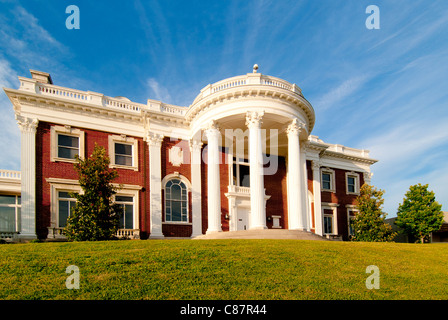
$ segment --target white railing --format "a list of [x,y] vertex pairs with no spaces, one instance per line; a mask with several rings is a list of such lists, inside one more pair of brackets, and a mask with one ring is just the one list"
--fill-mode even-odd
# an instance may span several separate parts
[[61,87],[50,85],[45,85],[39,84],[38,83],[37,88],[40,94],[46,95],[57,96],[73,100],[89,101],[90,99],[89,95],[85,92]]
[[17,232],[5,231],[0,231],[0,239],[5,239],[3,240],[10,239],[10,240],[14,239],[17,234]]
[[50,239],[66,239],[65,232],[64,234],[65,229],[60,227],[48,227],[48,233],[47,238]]
[[160,106],[160,111],[163,112],[172,114],[177,115],[185,115],[187,108],[183,107],[176,106],[162,103]]
[[0,178],[7,179],[16,180],[20,180],[21,178],[21,171],[8,170],[0,169]]
[[369,157],[369,150],[361,149],[356,149],[337,144],[333,144],[329,146],[327,150],[344,154],[348,156],[363,157]]
[[116,234],[117,237],[120,238],[126,238],[135,239],[139,239],[140,235],[140,230],[138,229],[119,229]]
[[[121,238],[139,239],[140,235],[140,230],[138,229],[119,229],[116,233],[116,237]],[[65,228],[57,227],[48,227],[48,234],[47,238],[50,239],[66,239],[65,232]],[[1,234],[0,232],[0,236],[1,238]]]
[[131,102],[129,102],[118,99],[108,97],[104,97],[104,102],[105,106],[113,108],[122,109],[129,111],[138,112],[140,112],[141,109],[147,107],[144,105]]
[[269,76],[264,76],[261,80],[262,84],[265,85],[273,86],[282,88],[288,90],[292,91],[292,85],[289,83],[283,80],[277,78],[267,77]]
[[[133,102],[125,98],[116,97],[118,98],[109,97],[99,93],[88,91],[83,91],[61,87],[50,84],[36,83],[32,82],[32,79],[20,78],[21,84],[21,89],[23,90],[35,92],[39,94],[66,99],[75,102],[83,102],[105,108],[111,108],[133,113],[139,113],[145,109],[151,109],[149,105]],[[160,103],[159,101],[160,107],[157,111],[177,115],[185,115],[187,108],[168,104]]]
[[293,92],[301,95],[301,89],[296,85],[288,82],[282,79],[270,76],[254,73],[245,75],[238,76],[222,80],[218,82],[208,85],[202,89],[200,93],[195,99],[193,103],[194,104],[202,98],[214,93],[233,88],[241,86],[254,85],[271,86],[279,88]]
[[247,81],[245,76],[241,77],[240,75],[239,77],[235,77],[218,82],[212,85],[212,93],[217,92],[226,89],[238,86],[246,85]]
[[250,195],[250,187],[237,186],[233,185],[228,185],[228,192],[231,193],[235,193],[247,195]]

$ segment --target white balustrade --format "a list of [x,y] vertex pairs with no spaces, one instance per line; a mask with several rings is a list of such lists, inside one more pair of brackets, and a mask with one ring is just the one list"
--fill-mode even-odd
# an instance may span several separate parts
[[138,239],[139,237],[139,229],[119,229],[116,234],[117,237],[119,238],[123,238]]
[[21,178],[21,173],[20,171],[6,170],[0,169],[0,178],[7,179],[16,180],[20,180]]

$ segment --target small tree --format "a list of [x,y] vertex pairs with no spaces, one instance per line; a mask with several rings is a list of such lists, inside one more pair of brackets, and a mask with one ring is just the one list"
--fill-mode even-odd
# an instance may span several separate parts
[[77,199],[76,205],[72,213],[68,219],[65,234],[69,240],[82,241],[107,240],[112,239],[115,235],[119,225],[119,218],[120,210],[118,206],[112,202],[112,197],[116,193],[116,189],[111,183],[118,175],[116,170],[109,170],[109,159],[104,148],[97,145],[96,144],[94,150],[89,158],[82,160],[77,155],[74,167],[78,174],[79,178],[79,183],[83,191],[81,194],[72,193],[71,196]]
[[441,206],[435,199],[435,195],[433,191],[428,191],[428,184],[422,186],[420,183],[417,185],[412,185],[406,194],[402,204],[399,205],[397,216],[395,223],[398,226],[406,233],[413,236],[418,239],[423,243],[425,238],[429,236],[432,231],[437,231],[441,228],[443,221],[443,213],[441,210]]
[[382,198],[384,191],[382,190],[378,190],[372,186],[364,183],[360,190],[360,194],[357,198],[357,207],[359,211],[351,221],[351,225],[353,232],[351,239],[353,241],[362,241],[379,242],[392,241],[396,234],[392,230],[391,226],[385,222],[386,213],[382,211],[382,206],[384,202]]

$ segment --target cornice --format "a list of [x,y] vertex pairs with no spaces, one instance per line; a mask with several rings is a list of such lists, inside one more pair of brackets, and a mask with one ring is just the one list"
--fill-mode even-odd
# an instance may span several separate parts
[[209,110],[237,99],[241,100],[258,98],[261,99],[274,99],[272,100],[280,101],[286,105],[298,108],[306,114],[309,120],[309,133],[313,129],[315,121],[315,115],[314,110],[311,105],[303,96],[286,89],[261,85],[245,85],[216,92],[200,99],[190,106],[186,114],[186,119],[189,123],[193,121],[194,118]]
[[36,105],[36,102],[39,107],[56,110],[68,111],[80,114],[88,114],[89,116],[106,117],[110,119],[111,117],[117,119],[141,123],[142,121],[141,113],[131,112],[126,110],[110,109],[102,107],[86,102],[76,101],[72,101],[57,97],[51,96],[47,96],[25,91],[6,88],[4,90],[17,109],[19,109],[16,105],[20,105],[20,111],[23,104],[31,104]]
[[378,160],[370,158],[362,157],[357,157],[353,155],[344,154],[344,153],[337,152],[326,150],[321,153],[320,158],[322,158],[326,157],[344,159],[357,162],[364,163],[371,165],[372,165],[377,162],[378,162]]

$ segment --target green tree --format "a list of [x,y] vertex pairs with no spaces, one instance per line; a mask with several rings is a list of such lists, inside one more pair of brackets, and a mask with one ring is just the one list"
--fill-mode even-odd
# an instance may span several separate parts
[[441,228],[443,221],[443,213],[441,210],[441,205],[436,201],[434,192],[428,190],[428,184],[424,185],[419,184],[410,187],[406,194],[402,204],[399,205],[395,224],[404,230],[404,232],[418,239],[423,243],[425,238],[429,236],[432,231],[437,231]]
[[105,148],[95,145],[94,150],[90,157],[83,159],[77,157],[74,167],[78,174],[79,183],[83,191],[81,194],[71,193],[72,196],[77,199],[73,212],[68,219],[65,234],[69,240],[80,241],[85,241],[106,240],[113,239],[119,226],[120,210],[118,206],[112,202],[113,196],[118,189],[110,183],[119,176],[117,171],[108,169],[110,161],[106,153]]
[[392,230],[391,226],[385,222],[386,213],[382,211],[382,206],[385,201],[381,198],[385,192],[365,183],[360,190],[360,194],[357,198],[357,209],[359,210],[351,221],[351,227],[353,231],[351,238],[352,241],[360,241],[379,242],[392,241],[396,234]]

